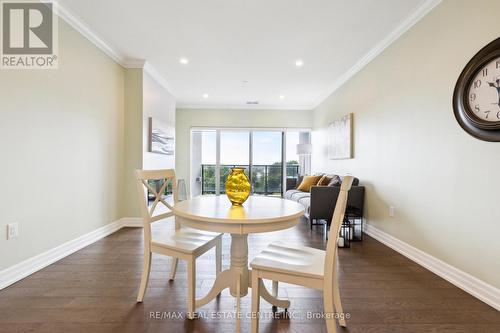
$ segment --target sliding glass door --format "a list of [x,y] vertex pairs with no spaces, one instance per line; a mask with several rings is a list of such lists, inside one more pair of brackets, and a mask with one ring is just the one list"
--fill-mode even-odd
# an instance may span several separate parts
[[253,187],[253,193],[267,195],[282,195],[283,187],[283,172],[282,167],[283,156],[282,152],[283,140],[283,132],[279,131],[252,131],[252,153],[251,180]]
[[299,173],[299,158],[296,154],[296,147],[299,142],[299,133],[310,133],[306,130],[258,129],[193,129],[191,135],[191,177],[190,184],[192,196],[207,194],[225,194],[225,182],[232,167],[243,167],[251,182],[253,194],[260,195],[266,195],[281,196],[286,189],[287,178],[296,178]]

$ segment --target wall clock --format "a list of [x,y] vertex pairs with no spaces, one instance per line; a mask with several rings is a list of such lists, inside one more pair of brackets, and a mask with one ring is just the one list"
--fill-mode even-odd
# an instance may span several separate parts
[[478,52],[469,62],[465,67],[459,77],[455,87],[453,98],[453,106],[455,117],[462,128],[471,135],[481,140],[500,142],[500,37],[487,45]]

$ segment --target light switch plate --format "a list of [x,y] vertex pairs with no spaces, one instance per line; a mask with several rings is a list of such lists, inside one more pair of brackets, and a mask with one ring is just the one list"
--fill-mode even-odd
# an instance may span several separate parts
[[394,217],[395,215],[395,210],[394,206],[390,206],[389,209],[389,217]]
[[17,238],[19,233],[18,223],[12,223],[7,225],[7,240],[9,240]]

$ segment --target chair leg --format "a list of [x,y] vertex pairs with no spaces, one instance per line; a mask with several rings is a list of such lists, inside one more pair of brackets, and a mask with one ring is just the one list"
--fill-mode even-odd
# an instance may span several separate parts
[[[251,332],[254,333],[258,333],[259,318],[260,298],[260,280],[261,280],[258,276],[255,271],[252,274],[252,296],[251,319]],[[274,282],[273,280],[273,284],[274,286]]]
[[272,295],[277,298],[278,294],[278,281],[272,281]]
[[195,283],[196,279],[196,258],[190,258],[187,263],[188,286],[188,290],[187,301],[188,311],[187,315],[188,319],[194,319],[195,315],[195,295],[196,287]]
[[218,275],[221,273],[222,269],[222,238],[219,238],[216,245],[216,275]]
[[[278,296],[278,281],[274,281],[273,279],[272,284],[272,297],[273,295],[276,299]],[[275,313],[278,311],[278,310],[277,306],[273,305],[272,308],[272,312]]]
[[[341,301],[339,286],[338,277],[338,269],[336,265],[338,263],[338,259],[336,259],[333,276],[333,287],[334,305],[336,312],[339,316],[339,325],[343,327],[347,327],[346,322],[344,317],[344,313]],[[338,257],[337,253],[336,256]]]
[[145,293],[148,283],[150,273],[151,263],[152,253],[148,250],[150,249],[145,249],[144,257],[143,274],[142,272],[141,282],[137,299],[137,302],[142,302],[144,297]]
[[333,297],[331,288],[326,288],[324,289],[323,290],[323,297],[325,317],[326,324],[328,333],[337,333],[337,327],[335,319],[335,310]]
[[310,228],[312,231],[314,219],[309,218],[311,219],[309,219],[310,224]]
[[172,262],[171,267],[169,280],[172,281],[174,280],[176,273],[178,261],[178,258],[172,258]]
[[334,284],[333,288],[334,296],[334,305],[337,315],[338,313],[339,319],[339,325],[343,327],[347,327],[346,322],[344,317],[344,313],[341,302],[339,287],[338,281],[335,277],[334,280]]

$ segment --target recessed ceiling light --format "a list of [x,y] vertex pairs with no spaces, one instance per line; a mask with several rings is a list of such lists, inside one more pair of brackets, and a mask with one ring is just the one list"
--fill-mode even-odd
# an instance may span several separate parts
[[280,99],[284,99],[286,97],[284,95],[280,95],[279,97]]
[[210,96],[206,93],[201,96],[204,96],[202,97],[206,99]]
[[298,67],[302,67],[303,65],[304,64],[302,59],[299,59],[295,61],[295,65]]
[[180,63],[184,65],[187,65],[189,63],[189,59],[185,58],[186,57],[181,57],[179,60]]

